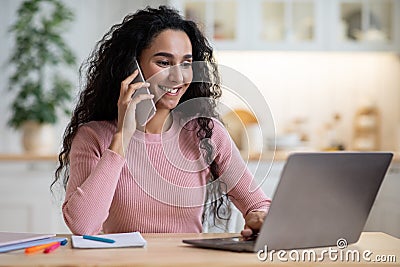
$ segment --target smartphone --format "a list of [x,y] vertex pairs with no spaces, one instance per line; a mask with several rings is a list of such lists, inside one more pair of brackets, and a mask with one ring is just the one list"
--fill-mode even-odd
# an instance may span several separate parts
[[[155,103],[154,103],[153,99],[145,99],[147,100],[143,100],[137,104],[136,109],[136,120],[139,125],[144,126],[145,126],[150,119],[155,115],[156,111]],[[135,60],[135,66],[136,64],[135,70],[137,67],[138,71],[138,74],[134,80],[133,79],[132,83],[143,82],[145,82],[145,80],[139,65],[136,59]],[[143,87],[136,90],[132,97],[133,98],[140,94],[150,94],[150,92],[148,88],[147,87]]]

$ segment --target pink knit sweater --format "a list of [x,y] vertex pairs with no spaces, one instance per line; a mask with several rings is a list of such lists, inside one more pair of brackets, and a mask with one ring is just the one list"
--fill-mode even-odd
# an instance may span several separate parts
[[[170,129],[162,134],[148,134],[136,130],[131,141],[125,158],[108,149],[117,126],[113,123],[104,121],[92,121],[80,127],[73,141],[70,156],[70,176],[67,186],[65,201],[62,208],[65,222],[74,234],[96,234],[100,232],[109,233],[138,231],[143,232],[185,232],[198,233],[202,231],[201,217],[205,198],[205,188],[210,172],[204,160],[196,132],[190,126],[182,128],[179,122],[175,119]],[[252,182],[252,176],[224,127],[215,120],[211,142],[215,149],[214,157],[219,167],[221,178],[226,184],[231,200],[244,216],[252,210],[268,210],[271,201]]]

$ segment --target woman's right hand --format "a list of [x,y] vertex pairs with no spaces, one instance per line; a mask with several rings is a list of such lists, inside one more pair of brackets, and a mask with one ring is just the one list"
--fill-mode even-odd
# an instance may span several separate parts
[[129,144],[131,138],[136,129],[136,105],[143,100],[150,99],[154,97],[154,95],[141,94],[132,98],[135,91],[143,87],[149,87],[151,84],[144,82],[139,82],[132,84],[132,82],[138,74],[138,70],[135,70],[131,75],[121,82],[120,95],[118,101],[118,116],[117,131],[114,136],[111,144],[110,149],[118,153],[123,156],[125,156],[125,152]]

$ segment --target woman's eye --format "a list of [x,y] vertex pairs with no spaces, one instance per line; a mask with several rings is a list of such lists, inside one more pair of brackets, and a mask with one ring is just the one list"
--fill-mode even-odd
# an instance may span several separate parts
[[180,67],[186,68],[190,68],[192,66],[192,62],[186,61],[180,64],[182,66]]
[[159,61],[156,63],[160,66],[164,67],[168,67],[170,65],[168,61]]

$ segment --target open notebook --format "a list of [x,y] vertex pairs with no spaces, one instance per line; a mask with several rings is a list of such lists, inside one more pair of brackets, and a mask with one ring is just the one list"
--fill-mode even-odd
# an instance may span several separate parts
[[139,232],[132,232],[128,233],[108,234],[100,235],[97,236],[110,239],[115,240],[115,243],[108,243],[102,242],[85,239],[81,236],[72,235],[72,240],[72,244],[73,248],[112,248],[135,247],[143,247],[146,245],[146,241]]
[[63,237],[55,237],[55,234],[39,234],[35,233],[5,232],[0,232],[0,253],[8,252],[10,251],[19,250],[30,247],[49,243],[54,242],[68,242],[67,238]]
[[19,243],[31,241],[36,240],[43,239],[55,236],[55,234],[42,234],[34,233],[14,232],[0,232],[0,247]]

